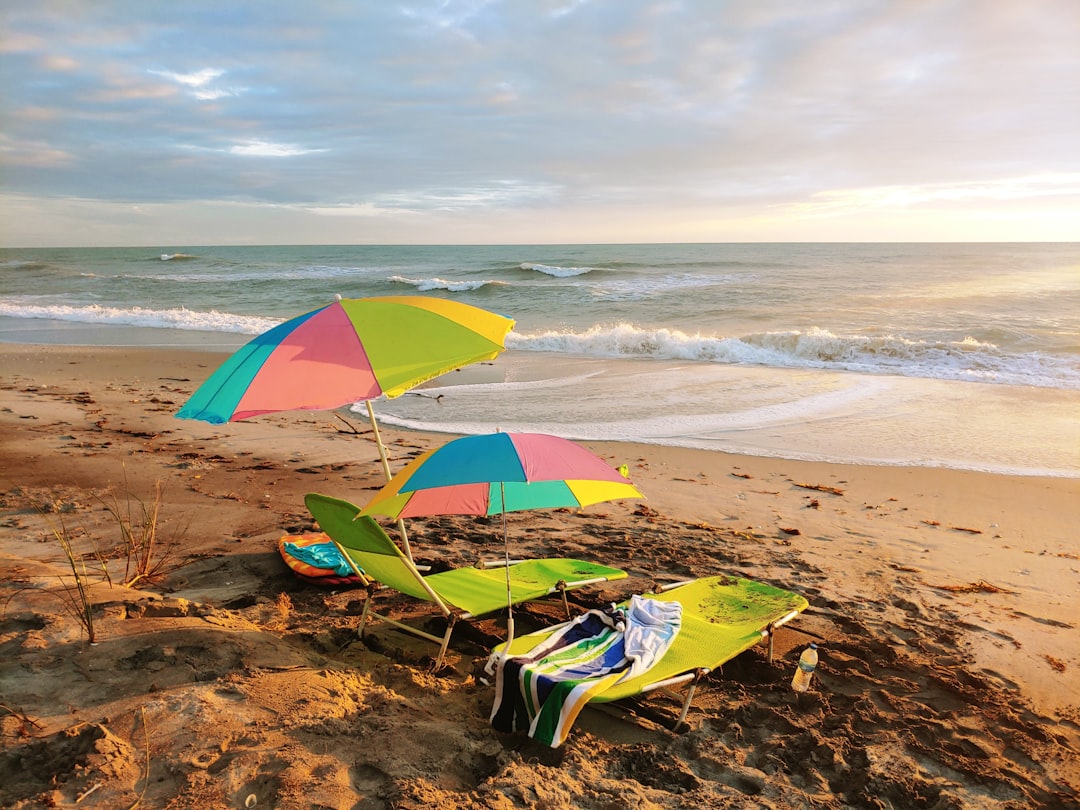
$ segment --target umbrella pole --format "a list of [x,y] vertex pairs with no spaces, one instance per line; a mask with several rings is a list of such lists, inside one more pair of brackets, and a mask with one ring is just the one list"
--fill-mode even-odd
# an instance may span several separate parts
[[500,492],[502,520],[504,533],[504,568],[506,577],[508,614],[507,623],[507,633],[506,650],[514,639],[514,621],[512,611],[512,596],[510,568],[510,561],[505,499],[505,489],[504,482],[500,481]]
[[[381,436],[370,399],[365,401],[371,425],[378,449],[386,481],[390,481],[392,476],[385,447],[381,440]],[[410,545],[403,520],[399,518],[396,523],[402,539],[404,553],[409,561],[413,562]]]

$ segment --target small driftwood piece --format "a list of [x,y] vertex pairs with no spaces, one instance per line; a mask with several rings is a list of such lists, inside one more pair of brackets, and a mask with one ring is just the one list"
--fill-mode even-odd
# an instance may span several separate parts
[[953,585],[935,585],[928,583],[929,587],[954,593],[1001,593],[1014,594],[1018,592],[994,585],[983,580],[972,583]]
[[816,491],[825,492],[831,494],[840,496],[844,494],[844,490],[836,487],[825,485],[796,482],[795,485],[800,488]]

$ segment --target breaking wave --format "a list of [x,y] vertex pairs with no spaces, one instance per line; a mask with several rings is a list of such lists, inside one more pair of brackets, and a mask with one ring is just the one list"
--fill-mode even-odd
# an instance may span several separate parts
[[286,281],[310,281],[347,279],[352,277],[370,274],[375,271],[368,268],[315,265],[293,267],[271,268],[254,267],[249,270],[231,268],[214,272],[134,274],[125,274],[119,277],[143,280],[200,284],[214,284],[248,282],[257,282],[270,285]]
[[138,307],[120,308],[94,305],[80,306],[55,305],[51,306],[17,305],[0,301],[0,316],[19,318],[44,319],[96,324],[174,329],[257,335],[278,324],[282,320],[257,316],[247,316],[213,311],[199,312],[181,308],[158,310]]
[[834,334],[823,329],[753,333],[730,337],[692,335],[671,328],[643,329],[627,323],[613,326],[597,326],[583,332],[551,331],[526,334],[511,331],[507,341],[508,348],[527,351],[570,353],[603,357],[630,357],[754,365],[787,368],[807,368],[951,380],[956,380],[1080,390],[1080,359],[1040,353],[1006,353],[995,345],[968,337],[958,341],[914,340],[892,335],[871,336]]
[[506,282],[494,280],[462,280],[452,281],[436,277],[427,279],[411,279],[403,276],[395,275],[388,278],[390,282],[407,285],[414,287],[419,291],[445,290],[452,292],[464,292],[477,290],[488,285],[505,286]]
[[[521,351],[564,353],[598,357],[626,357],[844,371],[849,372],[1080,390],[1080,357],[1037,352],[1005,352],[995,344],[970,337],[959,340],[920,340],[891,335],[841,335],[822,329],[757,332],[728,337],[692,334],[669,328],[645,329],[626,323],[577,331],[510,332],[506,348]],[[0,316],[115,325],[257,335],[281,323],[282,319],[215,311],[197,311],[184,308],[156,309],[139,307],[123,308],[95,305],[43,305],[0,300]]]
[[534,271],[555,277],[564,278],[583,275],[592,272],[598,268],[591,267],[569,267],[555,266],[529,262],[524,262],[519,265],[520,269]]

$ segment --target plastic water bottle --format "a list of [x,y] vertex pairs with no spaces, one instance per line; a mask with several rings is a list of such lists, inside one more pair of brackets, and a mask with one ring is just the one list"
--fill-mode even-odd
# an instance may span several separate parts
[[808,689],[818,662],[817,644],[812,643],[806,648],[801,655],[791,683],[792,689],[799,693],[805,693]]

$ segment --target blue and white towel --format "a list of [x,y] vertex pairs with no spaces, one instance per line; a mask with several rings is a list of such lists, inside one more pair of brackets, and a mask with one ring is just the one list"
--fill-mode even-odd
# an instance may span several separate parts
[[512,657],[499,656],[496,666],[495,701],[491,716],[492,726],[501,731],[526,731],[530,737],[556,748],[564,742],[575,719],[588,701],[620,681],[641,675],[662,658],[679,631],[682,607],[679,603],[642,598],[635,595],[625,608],[612,607],[606,610],[591,610],[564,626],[524,655]]

